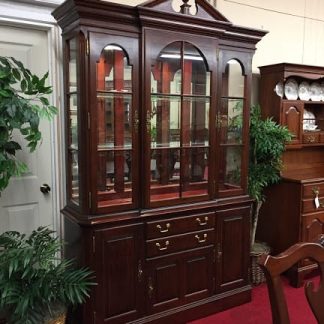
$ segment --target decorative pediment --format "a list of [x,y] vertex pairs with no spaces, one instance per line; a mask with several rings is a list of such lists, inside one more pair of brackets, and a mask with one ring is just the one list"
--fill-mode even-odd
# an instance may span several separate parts
[[229,22],[227,18],[225,17],[218,11],[208,2],[205,0],[198,0],[194,1],[184,0],[151,0],[138,6],[149,8],[160,11],[171,13],[178,13],[205,19],[215,20],[225,22]]

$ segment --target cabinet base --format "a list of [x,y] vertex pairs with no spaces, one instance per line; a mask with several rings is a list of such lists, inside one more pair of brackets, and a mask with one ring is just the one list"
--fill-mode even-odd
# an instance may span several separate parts
[[234,307],[251,301],[251,286],[249,285],[232,291],[228,293],[219,294],[202,300],[166,311],[155,314],[129,322],[129,324],[142,324],[146,323],[163,324],[167,323],[178,324],[184,324],[190,321],[198,319]]

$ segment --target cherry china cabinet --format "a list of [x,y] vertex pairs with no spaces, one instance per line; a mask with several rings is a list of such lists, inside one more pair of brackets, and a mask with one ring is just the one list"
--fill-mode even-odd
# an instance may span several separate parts
[[65,238],[70,244],[65,255],[77,257],[94,270],[98,284],[83,309],[78,323],[182,323],[250,300],[249,263],[250,199],[247,194],[248,126],[252,69],[251,65],[256,43],[264,36],[265,32],[234,25],[204,0],[198,0],[192,7],[185,1],[179,4],[168,0],[156,0],[134,7],[100,1],[67,0],[52,13],[63,30],[65,91],[67,203],[63,210]]
[[[272,253],[277,254],[299,241],[307,242],[315,240],[324,233],[324,67],[311,66],[295,64],[283,63],[261,67],[260,101],[262,112],[265,117],[271,116],[280,124],[288,127],[292,134],[292,140],[286,146],[286,150],[283,155],[283,163],[282,180],[279,184],[270,187],[266,194],[266,199],[261,210],[257,234],[257,238],[268,243],[272,249]],[[304,261],[297,263],[289,274],[292,286],[300,286],[305,275],[316,267],[314,263]]]

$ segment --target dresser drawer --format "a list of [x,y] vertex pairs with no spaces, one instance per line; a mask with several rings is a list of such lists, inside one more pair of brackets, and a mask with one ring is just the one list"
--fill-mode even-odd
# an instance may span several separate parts
[[303,198],[313,198],[313,200],[316,196],[316,194],[317,192],[319,197],[322,196],[324,197],[324,182],[319,182],[317,183],[303,185]]
[[318,208],[317,208],[315,204],[315,200],[313,199],[306,199],[302,201],[302,212],[305,213],[311,213],[324,211],[324,197],[319,197],[319,202],[320,204]]
[[206,213],[198,214],[193,216],[185,217],[176,217],[157,221],[147,222],[146,226],[146,230],[147,238],[150,239],[158,238],[178,234],[202,230],[204,229],[213,228],[215,224],[215,213],[211,212],[212,213]]
[[209,230],[198,231],[185,234],[176,235],[158,239],[150,240],[146,241],[146,252],[147,257],[152,257],[166,254],[200,247],[209,245],[214,244],[215,230],[213,229],[207,229]]

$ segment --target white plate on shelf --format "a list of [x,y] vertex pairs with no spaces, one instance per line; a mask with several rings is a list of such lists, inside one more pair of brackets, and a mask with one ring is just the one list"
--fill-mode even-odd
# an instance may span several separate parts
[[313,101],[320,101],[322,97],[321,94],[321,87],[319,83],[317,82],[312,82],[310,86],[311,97],[309,98]]
[[291,78],[289,78],[286,82],[284,86],[284,92],[286,99],[291,100],[296,100],[298,97],[298,83],[295,79]]
[[281,81],[277,83],[274,90],[278,96],[282,98],[284,93],[284,88],[283,81],[282,83]]
[[302,81],[304,82],[301,82],[298,88],[298,96],[300,100],[308,101],[309,100],[311,95],[310,90],[310,84],[306,81]]
[[324,101],[324,82],[321,82],[320,86],[321,98],[321,99],[319,100]]

